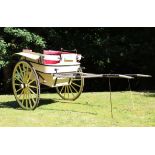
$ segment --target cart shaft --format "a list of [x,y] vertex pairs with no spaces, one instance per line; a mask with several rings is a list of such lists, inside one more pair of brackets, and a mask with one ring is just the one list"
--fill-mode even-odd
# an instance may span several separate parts
[[125,75],[119,74],[101,74],[85,73],[78,73],[74,72],[76,73],[63,73],[55,74],[53,75],[57,78],[78,78],[82,77],[83,78],[121,78],[130,79],[134,79],[136,77],[147,77],[145,78],[151,77],[151,75],[135,74],[123,74]]

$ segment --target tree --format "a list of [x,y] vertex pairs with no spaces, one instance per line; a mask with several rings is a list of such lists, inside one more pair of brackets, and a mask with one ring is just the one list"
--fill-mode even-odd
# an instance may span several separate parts
[[8,87],[10,87],[11,82],[12,64],[12,55],[17,52],[19,52],[23,49],[27,49],[28,48],[33,49],[39,51],[46,47],[46,43],[44,38],[32,32],[30,32],[24,28],[13,28],[8,27],[4,28],[1,28],[0,31],[0,69],[2,70],[1,81],[1,85],[3,84],[6,91]]

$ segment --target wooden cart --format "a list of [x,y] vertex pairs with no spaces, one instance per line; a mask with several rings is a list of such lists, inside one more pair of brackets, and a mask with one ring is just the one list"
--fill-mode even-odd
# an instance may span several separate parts
[[40,84],[42,84],[51,87],[55,87],[57,92],[62,99],[67,100],[75,100],[79,97],[83,90],[84,84],[84,79],[87,78],[124,78],[131,79],[135,77],[150,77],[149,75],[135,74],[122,75],[120,74],[99,74],[87,73],[83,73],[80,65],[81,55],[76,53],[76,50],[73,52],[63,51],[44,50],[43,54],[33,52],[30,50],[24,50],[21,52],[15,54],[21,56],[20,60],[15,66],[12,77],[12,83],[14,95],[17,101],[22,108],[27,110],[31,110],[36,108],[39,102],[40,94]]

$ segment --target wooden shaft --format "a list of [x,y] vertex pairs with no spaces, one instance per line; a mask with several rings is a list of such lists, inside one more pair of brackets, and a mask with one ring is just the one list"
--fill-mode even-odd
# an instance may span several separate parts
[[150,75],[138,74],[126,74],[124,75],[135,77],[145,77],[143,78],[147,77],[145,78],[153,77]]

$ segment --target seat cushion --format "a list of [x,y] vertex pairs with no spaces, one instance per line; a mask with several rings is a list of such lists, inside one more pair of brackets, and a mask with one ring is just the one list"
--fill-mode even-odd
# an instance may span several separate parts
[[44,65],[50,65],[60,63],[60,58],[61,52],[59,51],[48,50],[44,50],[43,52],[44,56],[44,60],[43,61]]
[[60,51],[49,50],[45,50],[44,49],[43,54],[50,55],[61,55],[62,52]]
[[66,54],[70,54],[72,52],[65,52],[59,51],[49,50],[45,50],[44,49],[43,54],[50,55],[57,55]]
[[43,63],[46,65],[50,65],[60,63],[61,57],[62,59],[61,54],[63,55],[64,54],[73,54],[69,52],[56,51],[52,50],[45,50],[43,51],[44,57]]

